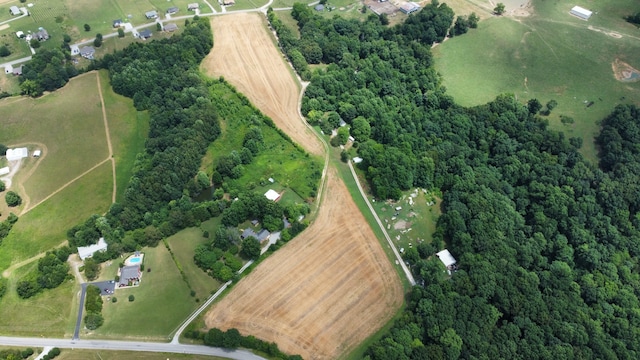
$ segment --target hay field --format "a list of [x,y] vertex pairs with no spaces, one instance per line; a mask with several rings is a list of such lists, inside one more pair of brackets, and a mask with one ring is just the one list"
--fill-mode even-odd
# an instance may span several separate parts
[[298,112],[299,88],[288,64],[284,62],[283,56],[275,46],[273,39],[266,30],[266,20],[260,14],[250,13],[242,13],[211,18],[214,37],[214,47],[210,54],[203,60],[202,69],[209,76],[223,76],[251,101],[259,109],[273,120],[278,127],[284,131],[296,142],[313,154],[322,154],[323,150],[321,143],[312,132],[300,120]]
[[320,208],[318,218],[308,229],[266,260],[207,313],[205,319],[206,326],[224,329],[237,328],[242,334],[255,336],[264,340],[277,342],[280,349],[290,354],[300,354],[306,359],[334,359],[346,354],[391,319],[403,302],[402,289],[398,277],[371,229],[351,198],[345,184],[338,178],[335,168],[330,168],[328,176],[328,194]]
[[[327,173],[326,191],[329,196],[324,197],[316,219],[308,229],[263,262],[205,315],[206,326],[224,329],[237,328],[241,333],[277,343],[281,350],[291,354],[300,354],[306,359],[334,359],[347,354],[391,319],[403,302],[403,292],[401,282],[370,227],[352,199],[344,183],[339,177],[335,168],[330,168]],[[269,37],[263,19],[256,14],[233,14],[212,19],[215,47],[203,64],[203,70],[211,75],[222,76],[241,91],[262,111],[272,117],[276,124],[310,152],[320,154],[323,150],[320,142],[304,125],[298,114],[298,88],[280,54]]]

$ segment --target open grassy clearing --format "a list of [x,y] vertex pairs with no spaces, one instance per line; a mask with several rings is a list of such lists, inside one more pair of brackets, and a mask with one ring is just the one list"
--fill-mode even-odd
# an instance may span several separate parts
[[[196,297],[203,301],[220,287],[221,283],[209,275],[197,266],[193,261],[196,247],[201,244],[205,244],[210,242],[215,231],[220,221],[219,217],[205,222],[198,228],[191,228],[185,229],[170,237],[166,240],[172,250],[179,265],[184,272],[192,288],[196,293]],[[204,231],[208,231],[210,235],[209,239],[202,236]]]
[[300,33],[297,22],[292,16],[291,14],[291,10],[285,10],[281,11],[276,11],[277,16],[297,37],[298,38],[300,37]]
[[12,264],[53,248],[66,239],[66,231],[74,225],[95,213],[104,213],[111,203],[112,179],[111,165],[107,162],[95,169],[20,218],[10,233],[2,242],[0,246],[0,269],[5,269]]
[[[154,248],[145,248],[141,251],[145,254],[144,261],[145,270],[142,277],[140,286],[123,289],[116,289],[114,296],[119,300],[115,303],[105,300],[103,307],[104,325],[91,333],[84,329],[80,336],[84,338],[124,338],[133,339],[164,340],[168,339],[170,335],[180,324],[199,304],[190,295],[190,291],[166,248],[161,244]],[[104,278],[113,278],[115,273],[107,274],[105,270]],[[134,295],[136,301],[128,302],[128,295]],[[150,267],[152,272],[146,272]]]
[[149,125],[149,113],[135,110],[132,100],[123,96],[116,94],[112,89],[109,83],[108,72],[103,70],[99,72],[101,78],[102,92],[106,110],[116,166],[117,199],[121,199],[131,176],[136,157],[138,153],[144,150],[144,143],[147,137]]
[[128,351],[115,351],[93,350],[69,349],[62,349],[61,354],[55,359],[62,360],[118,360],[125,359],[148,360],[164,360],[168,359],[173,360],[222,360],[223,358],[210,356],[182,354],[168,353],[155,353]]
[[[493,18],[481,22],[478,29],[445,42],[434,49],[437,70],[443,74],[443,83],[458,103],[469,106],[485,103],[501,93],[513,93],[523,102],[531,98],[538,98],[543,104],[554,98],[559,104],[548,118],[553,127],[569,135],[583,138],[582,154],[594,161],[597,153],[592,139],[598,130],[597,121],[607,115],[617,103],[640,103],[640,83],[625,83],[617,81],[613,75],[612,64],[617,58],[636,68],[640,68],[640,43],[636,29],[621,18],[625,13],[633,11],[633,2],[628,0],[606,1],[594,1],[588,6],[599,12],[586,22],[567,14],[573,3],[566,1],[551,3],[533,0],[534,13],[531,17],[511,18],[507,17]],[[559,121],[559,115],[566,115],[575,119],[575,124],[565,125]],[[619,33],[621,38],[612,37],[609,33]]]
[[0,121],[3,130],[0,134],[0,142],[8,145],[17,144],[42,144],[45,148],[37,170],[31,174],[19,172],[14,179],[14,183],[21,182],[32,204],[35,204],[71,180],[107,158],[108,152],[100,102],[95,74],[91,73],[74,78],[62,89],[37,99],[25,99],[18,102],[7,99],[0,102],[0,111],[3,115]]
[[37,267],[37,261],[15,271],[13,275],[9,280],[9,286],[6,293],[0,301],[0,334],[13,336],[48,337],[62,337],[72,333],[77,307],[76,295],[79,288],[73,280],[65,281],[62,285],[55,289],[44,291],[31,298],[24,300],[19,298],[15,290],[16,283],[25,275]]
[[268,3],[268,0],[236,0],[235,4],[227,7],[227,10],[230,11],[243,10],[260,8]]
[[279,8],[283,8],[292,7],[294,3],[302,3],[309,4],[315,1],[313,0],[274,0],[272,4],[271,3],[271,7],[275,9]]

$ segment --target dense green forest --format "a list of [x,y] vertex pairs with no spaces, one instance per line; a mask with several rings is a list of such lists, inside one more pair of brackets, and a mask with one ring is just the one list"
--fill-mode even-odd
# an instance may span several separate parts
[[[320,125],[337,115],[352,126],[357,152],[364,160],[361,166],[376,198],[398,198],[403,191],[415,187],[438,188],[443,194],[442,211],[433,242],[408,250],[405,257],[420,284],[412,289],[404,312],[387,333],[367,350],[367,359],[593,359],[637,359],[640,355],[640,292],[638,188],[637,182],[639,111],[633,107],[619,107],[604,122],[599,140],[602,150],[600,167],[583,159],[578,150],[583,141],[549,129],[547,123],[531,107],[506,94],[483,106],[462,109],[445,92],[433,67],[429,47],[452,27],[453,15],[446,5],[434,2],[399,26],[385,28],[374,15],[363,21],[320,18],[304,7],[294,6],[294,15],[300,27],[301,39],[285,36],[287,43],[281,44],[289,56],[300,52],[310,64],[315,56],[328,64],[326,69],[313,71],[303,104],[303,112]],[[434,253],[446,246],[458,260],[459,270],[448,277]],[[363,129],[365,120],[371,129],[354,135],[354,128]],[[276,18],[275,30],[284,27]]]

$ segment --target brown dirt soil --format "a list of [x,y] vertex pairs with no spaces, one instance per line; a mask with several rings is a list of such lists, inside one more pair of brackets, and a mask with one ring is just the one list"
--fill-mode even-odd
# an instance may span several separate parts
[[[290,354],[300,354],[306,359],[335,359],[346,354],[390,320],[403,302],[403,291],[399,277],[368,224],[353,201],[346,187],[339,177],[335,168],[330,168],[327,173],[326,192],[316,218],[309,228],[263,262],[205,315],[205,325],[222,329],[237,328],[243,335],[253,335],[264,340],[277,343],[281,350]],[[273,118],[277,125],[305,147],[315,153],[322,153],[322,146],[315,136],[305,128],[297,112],[298,88],[283,62],[280,54],[269,39],[263,19],[254,14],[233,14],[212,19],[215,41],[214,49],[203,65],[208,74],[221,75],[240,90],[261,110]]]
[[282,351],[291,354],[299,354],[306,359],[335,359],[351,350],[387,322],[402,304],[403,294],[398,276],[373,233],[351,198],[347,189],[332,167],[328,177],[328,195],[321,207],[316,221],[305,231],[262,263],[205,315],[206,326],[224,329],[235,328],[245,335],[251,334],[263,340],[276,342]]
[[624,82],[635,82],[640,80],[640,71],[639,71],[628,64],[618,59],[614,59],[616,60],[612,64],[612,69],[616,80]]
[[284,61],[283,56],[274,45],[274,41],[266,29],[266,20],[261,14],[253,13],[236,14],[212,17],[211,23],[214,35],[214,48],[202,63],[202,68],[208,76],[222,76],[248,98],[252,103],[273,120],[278,127],[284,131],[296,142],[313,154],[323,154],[323,148],[320,142],[312,132],[300,119],[298,113],[299,89],[288,64]]

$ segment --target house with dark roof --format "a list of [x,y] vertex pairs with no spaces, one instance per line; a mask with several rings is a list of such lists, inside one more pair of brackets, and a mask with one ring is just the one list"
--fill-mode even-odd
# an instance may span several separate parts
[[118,286],[120,287],[129,286],[129,284],[134,284],[139,283],[142,274],[140,270],[140,265],[135,265],[133,266],[125,266],[120,269],[120,277],[118,281]]
[[145,17],[148,19],[155,19],[159,16],[158,15],[157,11],[153,10],[145,13]]
[[139,38],[143,39],[147,39],[151,37],[152,35],[152,34],[151,30],[147,29],[142,29],[144,30],[139,31]]
[[16,76],[22,75],[22,64],[21,66],[13,68],[12,73],[15,77]]
[[79,50],[79,54],[83,57],[90,60],[94,59],[95,49],[91,46],[85,46]]
[[258,233],[256,238],[261,242],[267,239],[268,239],[271,234],[268,230],[264,229],[263,229],[259,232]]
[[123,23],[122,19],[116,19],[118,20],[113,20],[113,28],[116,28],[120,27]]
[[256,234],[254,230],[250,228],[247,228],[242,232],[241,237],[243,239],[250,237],[258,238],[258,234]]
[[174,14],[178,12],[179,10],[179,8],[177,7],[172,7],[166,10],[166,14]]
[[32,36],[40,41],[45,41],[49,39],[49,35],[47,31],[43,28],[39,28],[39,32],[38,30],[35,34]]

